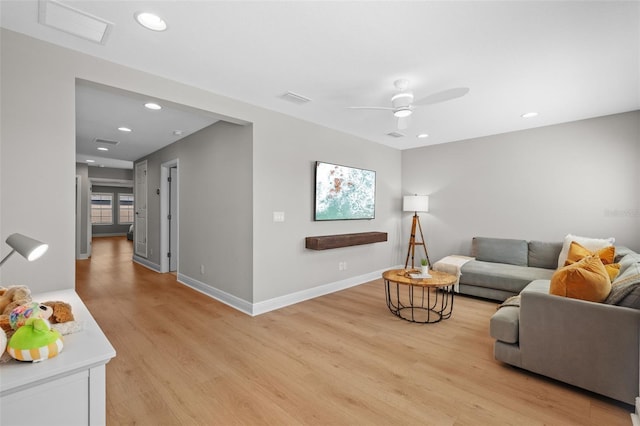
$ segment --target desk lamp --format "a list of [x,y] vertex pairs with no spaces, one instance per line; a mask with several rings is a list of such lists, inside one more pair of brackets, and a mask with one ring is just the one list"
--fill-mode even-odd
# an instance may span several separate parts
[[0,262],[0,267],[4,264],[13,253],[17,252],[29,261],[35,260],[42,256],[48,250],[48,245],[39,241],[18,233],[13,233],[6,239],[6,243],[13,249]]

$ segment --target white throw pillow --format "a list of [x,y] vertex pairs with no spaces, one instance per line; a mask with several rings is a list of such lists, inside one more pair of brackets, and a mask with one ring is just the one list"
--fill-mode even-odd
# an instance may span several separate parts
[[614,237],[603,239],[584,237],[568,234],[564,238],[563,246],[558,259],[558,269],[563,267],[567,258],[570,247],[572,241],[574,241],[581,245],[585,248],[593,252],[602,248],[611,246],[616,242]]

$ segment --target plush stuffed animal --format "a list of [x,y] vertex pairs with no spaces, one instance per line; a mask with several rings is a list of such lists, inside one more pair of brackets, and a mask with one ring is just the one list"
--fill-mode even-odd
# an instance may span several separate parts
[[65,302],[61,301],[46,301],[41,304],[51,307],[53,311],[52,315],[49,319],[51,324],[61,323],[65,323],[70,321],[74,321],[74,317],[72,311],[71,305]]
[[53,313],[53,309],[47,305],[31,302],[14,308],[9,315],[9,322],[12,330],[16,330],[24,325],[29,318],[36,318],[49,319]]
[[76,321],[72,311],[71,305],[65,302],[59,301],[46,301],[41,304],[51,307],[53,310],[53,314],[49,319],[52,328],[64,336],[82,330],[82,325],[80,322]]
[[30,289],[25,286],[12,286],[8,288],[0,287],[0,326],[4,331],[8,333],[12,331],[9,320],[9,315],[13,309],[24,304],[30,303],[32,301]]
[[49,322],[45,319],[31,317],[26,320],[25,324],[17,329],[9,341],[7,347],[7,351],[12,358],[21,361],[28,361],[37,362],[54,357],[60,353],[63,348],[63,344],[61,336],[57,331],[51,329]]

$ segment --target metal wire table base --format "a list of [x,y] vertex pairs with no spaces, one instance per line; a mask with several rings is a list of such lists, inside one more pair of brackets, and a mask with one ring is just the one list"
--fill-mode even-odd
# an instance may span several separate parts
[[390,281],[385,279],[386,301],[388,307],[391,312],[398,317],[409,322],[420,323],[436,323],[451,317],[453,308],[454,298],[454,294],[453,285],[444,287],[427,287],[419,285],[408,285]]

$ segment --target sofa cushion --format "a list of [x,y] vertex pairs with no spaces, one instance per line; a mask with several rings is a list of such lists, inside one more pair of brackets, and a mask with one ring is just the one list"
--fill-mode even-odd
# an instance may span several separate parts
[[611,282],[608,274],[600,258],[596,256],[588,256],[579,261],[559,269],[552,275],[550,286],[549,293],[555,295],[596,302],[603,302],[607,297],[611,290]]
[[478,237],[474,237],[472,241],[472,250],[477,260],[487,262],[502,263],[521,266],[528,266],[528,243],[524,240],[496,238]]
[[517,343],[519,336],[519,314],[520,308],[515,306],[503,306],[496,311],[490,320],[490,335],[497,340],[508,343]]
[[577,236],[571,234],[567,234],[564,239],[563,246],[558,259],[558,268],[562,268],[565,264],[572,240],[577,242],[587,249],[592,251],[613,245],[616,239],[612,237],[604,239],[593,238]]
[[614,260],[615,263],[619,263],[621,259],[625,256],[629,254],[637,254],[626,246],[615,245],[616,253],[616,257]]
[[[611,291],[604,303],[640,309],[640,258],[637,261],[628,265],[623,272],[621,272],[612,284]],[[621,261],[629,260],[626,255]],[[630,258],[636,257],[630,254]]]
[[557,269],[558,265],[558,258],[563,245],[563,242],[553,242],[531,241],[528,244],[528,266],[549,269]]
[[623,258],[619,259],[617,263],[621,264],[620,265],[620,274],[617,279],[620,279],[620,276],[625,273],[626,269],[631,266],[636,265],[634,264],[640,263],[640,254],[632,253],[625,255]]
[[498,289],[517,294],[532,281],[539,279],[550,279],[554,272],[554,270],[513,265],[501,263],[497,263],[472,260],[463,265],[461,269],[460,284],[469,285],[493,289]]

